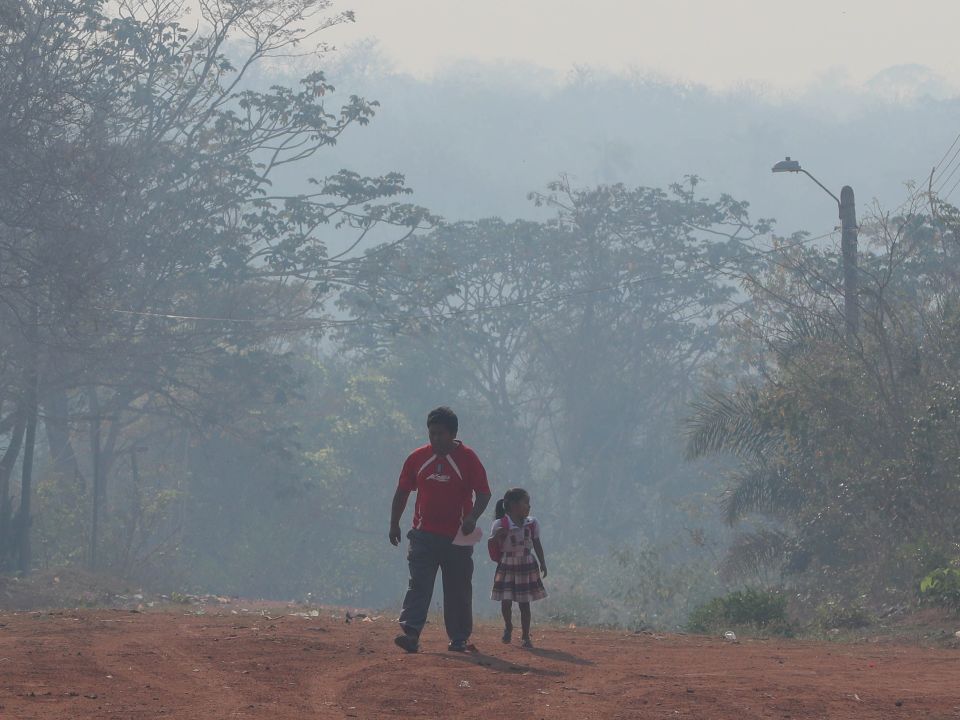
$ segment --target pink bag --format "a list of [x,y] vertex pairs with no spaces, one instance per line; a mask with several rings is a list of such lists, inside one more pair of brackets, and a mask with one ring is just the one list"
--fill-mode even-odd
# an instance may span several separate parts
[[[492,561],[499,563],[502,557],[502,545],[500,540],[494,534],[487,540],[488,553]],[[500,525],[504,528],[509,528],[509,520],[506,515],[501,518]]]

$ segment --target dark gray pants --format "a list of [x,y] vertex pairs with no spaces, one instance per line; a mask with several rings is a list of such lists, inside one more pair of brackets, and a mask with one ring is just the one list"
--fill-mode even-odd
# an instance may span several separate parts
[[407,634],[419,636],[426,622],[438,568],[442,573],[444,620],[449,640],[467,640],[472,632],[472,598],[473,548],[469,546],[455,546],[448,537],[413,529],[407,535],[409,540],[408,561],[410,578],[399,621],[402,628]]

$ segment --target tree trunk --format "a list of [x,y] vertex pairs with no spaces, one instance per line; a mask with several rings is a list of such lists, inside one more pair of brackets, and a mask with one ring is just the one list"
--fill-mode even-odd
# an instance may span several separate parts
[[31,503],[33,488],[32,475],[38,413],[37,380],[38,370],[33,368],[31,382],[32,386],[29,392],[25,436],[24,455],[22,465],[20,503],[16,533],[17,537],[16,544],[18,551],[18,559],[17,566],[21,574],[26,574],[31,570],[32,558],[30,538],[30,529],[32,524],[31,509]]
[[85,484],[85,479],[71,441],[69,429],[69,405],[67,393],[63,388],[47,388],[43,393],[44,425],[52,461],[59,475],[67,482],[75,482],[82,488]]
[[14,554],[15,542],[12,521],[12,500],[10,496],[10,479],[21,449],[27,423],[27,413],[21,401],[15,411],[17,415],[8,446],[0,462],[0,567],[6,567],[8,559]]
[[38,416],[38,394],[40,378],[40,356],[38,339],[39,309],[35,303],[31,312],[31,325],[29,329],[29,338],[31,342],[31,364],[26,373],[25,411],[26,421],[23,457],[21,471],[20,503],[14,530],[17,555],[17,568],[22,575],[30,571],[32,563],[30,533],[32,523],[31,504],[33,489],[32,474]]
[[98,541],[102,493],[101,444],[101,421],[99,405],[95,389],[91,388],[88,392],[91,416],[91,445],[92,467],[92,517],[89,554],[89,564],[91,570],[96,570],[98,565]]

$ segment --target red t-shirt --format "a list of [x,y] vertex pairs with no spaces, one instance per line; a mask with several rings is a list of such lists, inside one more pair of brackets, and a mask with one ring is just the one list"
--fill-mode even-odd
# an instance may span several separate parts
[[435,454],[431,446],[427,445],[413,451],[405,462],[399,478],[398,489],[410,492],[417,491],[413,520],[413,528],[450,537],[455,537],[465,516],[469,514],[473,506],[473,493],[490,494],[485,468],[474,451],[458,441],[453,451],[445,456]]

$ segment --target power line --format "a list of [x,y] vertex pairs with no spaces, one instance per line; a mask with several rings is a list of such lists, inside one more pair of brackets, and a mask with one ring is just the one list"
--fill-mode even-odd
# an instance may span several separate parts
[[938,168],[942,164],[944,160],[947,156],[954,148],[960,141],[960,133],[954,138],[952,144],[948,148],[941,159],[934,165],[934,169]]
[[[940,182],[939,187],[935,189],[935,192],[940,192],[951,180],[958,170],[960,170],[960,163],[956,163],[948,175]],[[960,148],[958,148],[958,153],[960,153]]]
[[769,248],[764,250],[758,250],[753,254],[756,256],[780,252],[786,249],[790,249],[804,245],[836,235],[838,231],[835,227],[834,229],[815,237],[803,238],[795,242],[787,243]]
[[948,199],[953,193],[960,184],[960,177],[951,188],[948,193],[937,198],[941,201],[947,201]]
[[[951,158],[950,162],[940,170],[932,180],[931,185],[938,182],[943,173],[955,162],[960,152],[960,147],[958,147]],[[934,167],[935,170],[942,165],[943,161],[960,141],[960,132],[939,161]]]
[[203,316],[163,313],[148,311],[138,311],[98,306],[91,306],[94,310],[132,316],[150,317],[186,321],[203,321],[247,324],[257,322],[257,320],[252,318],[235,318],[211,316]]

